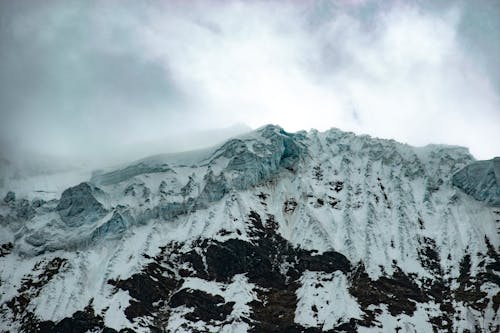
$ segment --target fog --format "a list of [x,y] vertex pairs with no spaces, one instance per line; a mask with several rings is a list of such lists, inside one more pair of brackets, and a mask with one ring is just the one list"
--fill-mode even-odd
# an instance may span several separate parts
[[417,145],[440,143],[467,146],[478,160],[500,155],[500,64],[496,58],[500,51],[500,1],[378,1],[372,0],[336,1],[32,1],[0,1],[0,146],[4,155],[19,152],[28,156],[49,156],[75,161],[92,160],[96,165],[156,153],[197,148],[270,122],[291,131],[314,128],[324,130],[333,127]]

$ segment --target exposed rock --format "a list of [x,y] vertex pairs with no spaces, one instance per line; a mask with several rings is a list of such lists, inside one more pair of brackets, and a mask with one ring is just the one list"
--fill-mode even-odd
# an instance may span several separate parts
[[[117,331],[105,326],[103,317],[95,313],[92,303],[92,299],[87,306],[83,310],[77,311],[70,317],[65,318],[57,322],[49,321],[41,321],[32,314],[27,317],[23,324],[23,330],[26,332],[41,333],[82,333],[91,332],[114,333],[118,333]],[[120,330],[120,332],[131,332],[128,330]]]
[[10,243],[7,243],[0,245],[0,258],[5,256],[9,254],[13,248],[13,243],[9,242]]
[[[483,173],[460,170],[473,159],[464,149],[453,147],[431,147],[415,148],[390,141],[357,136],[337,130],[291,134],[276,126],[268,126],[184,160],[159,157],[145,160],[106,174],[94,174],[93,181],[102,185],[102,190],[91,183],[84,183],[66,190],[59,201],[33,202],[20,198],[1,205],[0,227],[4,233],[0,253],[0,268],[0,331],[43,332],[116,332],[104,323],[151,332],[179,331],[194,332],[221,331],[264,332],[358,332],[365,326],[372,331],[435,332],[499,331],[500,305],[500,266],[496,228],[500,218],[500,212],[452,189],[451,179],[454,172],[475,192],[486,202],[492,198],[492,174],[498,186],[495,164]],[[80,297],[93,297],[100,303],[83,308]],[[54,322],[46,319],[66,317]]]
[[[294,247],[277,233],[271,217],[264,227],[259,215],[254,211],[249,216],[256,242],[255,244],[237,239],[230,239],[224,242],[200,240],[194,242],[192,247],[201,249],[202,256],[196,251],[182,252],[179,244],[172,243],[162,249],[160,254],[140,272],[125,280],[108,281],[113,285],[130,293],[138,301],[132,301],[125,312],[130,320],[149,315],[153,315],[157,317],[168,318],[168,313],[162,305],[167,302],[173,308],[183,305],[194,309],[184,317],[193,322],[200,320],[208,323],[214,321],[224,321],[231,312],[233,304],[225,302],[223,298],[197,290],[185,289],[178,289],[182,284],[184,278],[195,277],[210,281],[229,283],[236,274],[244,274],[250,282],[259,285],[258,300],[250,304],[252,311],[252,332],[303,332],[304,328],[294,323],[294,313],[296,305],[296,290],[298,286],[296,282],[306,270],[314,270],[331,272],[339,270],[348,273],[351,269],[350,263],[343,255],[333,252],[327,252],[320,255]],[[179,272],[181,277],[177,276],[171,266],[178,265],[186,268]],[[283,265],[288,266],[287,270],[282,269]]]
[[183,305],[194,309],[194,311],[187,314],[186,319],[194,322],[201,320],[205,322],[218,321],[223,321],[231,314],[233,307],[233,303],[225,303],[225,299],[217,295],[211,295],[203,291],[190,289],[182,289],[172,295],[169,301],[169,305],[173,308]]
[[392,276],[385,276],[381,277],[377,280],[372,280],[367,274],[363,265],[359,265],[353,273],[350,290],[351,294],[355,297],[366,312],[369,313],[368,306],[373,305],[386,304],[390,313],[394,316],[403,313],[411,316],[416,309],[416,303],[426,302],[429,298],[425,293],[413,280],[413,279],[398,269]]
[[[30,314],[26,310],[32,300],[34,300],[39,294],[42,288],[54,278],[67,263],[67,260],[62,258],[57,257],[47,262],[43,261],[38,262],[33,268],[33,273],[23,279],[22,284],[17,290],[18,294],[8,301],[1,305],[2,307],[6,307],[10,309],[14,318],[24,318]],[[0,306],[0,313],[2,309]]]

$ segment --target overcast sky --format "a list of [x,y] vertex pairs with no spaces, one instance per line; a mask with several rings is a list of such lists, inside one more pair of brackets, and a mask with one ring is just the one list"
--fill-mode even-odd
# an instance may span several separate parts
[[110,155],[128,145],[187,137],[189,133],[245,125],[255,128],[268,123],[278,124],[288,131],[315,128],[323,130],[333,127],[414,144],[442,143],[467,146],[478,160],[500,156],[500,0],[454,1],[341,0],[333,1],[100,1],[0,0],[0,138],[2,150],[25,149],[43,153],[94,156]]

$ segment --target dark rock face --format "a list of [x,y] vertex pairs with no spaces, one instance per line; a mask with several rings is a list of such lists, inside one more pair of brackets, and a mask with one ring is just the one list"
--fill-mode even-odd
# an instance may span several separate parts
[[[269,217],[265,227],[257,213],[251,212],[248,223],[252,225],[252,233],[256,240],[252,243],[236,239],[230,239],[224,242],[212,240],[199,240],[192,244],[193,250],[182,253],[180,244],[170,244],[140,272],[125,280],[113,281],[108,282],[119,288],[128,291],[134,299],[126,310],[127,317],[132,320],[148,315],[164,319],[157,325],[165,324],[169,314],[164,309],[185,306],[195,309],[185,317],[194,322],[201,320],[207,323],[218,323],[227,321],[232,308],[231,302],[226,302],[222,297],[208,294],[198,290],[180,289],[185,278],[192,277],[227,283],[237,274],[245,274],[250,282],[258,286],[257,294],[259,298],[250,304],[252,311],[250,324],[252,332],[319,332],[323,330],[312,328],[307,329],[293,322],[297,300],[296,292],[299,285],[298,280],[305,271],[335,272],[340,271],[349,276],[352,283],[349,291],[358,301],[365,312],[363,320],[353,319],[331,331],[342,330],[348,332],[356,332],[358,326],[371,326],[375,324],[375,313],[367,309],[371,305],[387,304],[391,314],[413,314],[416,308],[414,303],[427,301],[428,297],[420,287],[411,278],[398,270],[392,277],[383,277],[376,281],[370,280],[362,265],[353,270],[349,261],[341,254],[334,252],[319,254],[294,247],[273,230],[273,217]],[[175,267],[181,265],[188,268],[175,273]],[[288,268],[284,271],[283,264]]]
[[35,328],[37,332],[44,333],[84,333],[90,331],[96,331],[112,333],[117,331],[105,327],[103,318],[95,313],[91,302],[81,311],[75,312],[72,317],[66,318],[57,323],[54,323],[50,321],[39,322]]
[[[462,259],[459,290],[452,291],[450,284],[442,279],[439,269],[430,270],[436,274],[437,280],[417,284],[414,276],[407,275],[397,268],[392,276],[383,276],[376,280],[370,279],[363,265],[353,266],[345,256],[332,251],[320,254],[294,247],[276,232],[276,223],[273,216],[267,216],[264,224],[259,214],[251,212],[248,218],[252,242],[235,239],[221,241],[202,239],[195,240],[187,253],[182,250],[182,244],[168,243],[156,257],[147,257],[150,261],[140,272],[124,280],[110,280],[108,283],[129,293],[132,298],[124,313],[131,322],[141,323],[141,318],[153,318],[147,329],[152,332],[162,332],[167,325],[172,311],[181,307],[192,309],[183,316],[190,323],[200,322],[215,326],[231,322],[231,313],[234,308],[234,303],[222,297],[199,290],[182,287],[186,278],[198,278],[208,281],[229,283],[236,274],[245,274],[249,282],[255,285],[256,299],[249,303],[251,310],[249,318],[242,319],[250,326],[250,332],[326,332],[320,327],[303,327],[294,320],[298,300],[297,291],[300,286],[299,278],[307,271],[330,272],[340,271],[347,276],[349,283],[349,293],[355,298],[363,312],[361,319],[352,318],[329,331],[332,332],[357,332],[360,327],[372,327],[378,325],[377,316],[381,313],[377,306],[385,305],[392,316],[403,314],[411,316],[415,313],[417,303],[436,302],[444,315],[430,319],[434,328],[446,331],[453,331],[451,319],[454,314],[453,300],[463,301],[478,311],[484,311],[488,301],[480,287],[486,280],[498,284],[498,276],[491,271],[498,270],[498,254],[492,246],[490,257],[497,260],[488,264],[489,270],[474,277],[470,275],[470,258],[466,256]],[[31,299],[36,297],[38,290],[51,280],[66,264],[65,260],[56,258],[53,262],[41,263],[37,266],[40,272],[25,281],[18,291],[19,295],[5,305],[17,316],[23,317],[23,332],[115,332],[115,330],[105,327],[103,317],[95,312],[92,304],[59,322],[40,321],[27,310]],[[440,257],[434,252],[432,240],[423,239],[427,267],[434,267]],[[495,301],[498,307],[500,296]]]
[[221,321],[231,314],[233,306],[232,302],[225,303],[225,300],[221,296],[208,294],[208,293],[198,290],[188,289],[182,289],[171,296],[169,301],[169,305],[174,308],[184,305],[195,309],[195,311],[187,314],[186,318],[191,321],[195,322],[199,320],[206,322],[217,321]]
[[[194,322],[201,320],[207,323],[215,324],[227,321],[232,310],[232,302],[226,302],[222,297],[208,294],[202,291],[180,288],[187,277],[196,277],[204,280],[228,283],[238,274],[245,274],[249,282],[259,287],[258,292],[259,300],[250,304],[253,313],[251,317],[252,332],[303,332],[304,328],[294,323],[294,316],[296,304],[296,291],[299,285],[296,281],[305,270],[334,271],[340,270],[348,275],[352,268],[347,258],[337,252],[328,252],[318,255],[313,252],[294,247],[277,233],[275,229],[274,217],[269,216],[264,227],[259,215],[253,211],[249,217],[252,235],[255,239],[255,244],[237,239],[230,239],[224,242],[213,240],[197,240],[192,245],[193,251],[181,252],[181,244],[172,243],[162,249],[161,253],[139,273],[133,275],[129,279],[108,282],[116,287],[127,291],[134,299],[125,312],[130,321],[150,314],[164,321],[156,323],[161,327],[169,317],[164,307],[175,308],[182,306],[193,308],[193,312],[186,315],[186,319]],[[175,274],[178,266],[185,267]],[[283,270],[283,265],[288,266],[287,271]]]
[[57,257],[49,261],[42,261],[35,264],[32,274],[28,276],[24,279],[22,284],[17,291],[17,295],[0,306],[0,313],[7,311],[9,310],[14,319],[20,319],[23,324],[23,332],[36,332],[40,331],[39,322],[27,309],[31,301],[39,295],[41,288],[51,281],[67,264],[67,260]]
[[11,251],[13,247],[13,245],[10,241],[9,243],[7,243],[0,245],[0,257],[2,257],[8,255]]
[[[129,292],[134,299],[126,310],[127,317],[134,322],[144,315],[158,318],[156,329],[163,327],[168,322],[169,310],[184,306],[194,309],[184,317],[193,323],[200,320],[208,324],[217,325],[228,322],[233,303],[221,297],[198,290],[181,288],[185,278],[194,277],[209,281],[229,283],[236,274],[245,274],[249,282],[256,286],[257,299],[249,303],[251,310],[250,318],[244,320],[248,322],[251,332],[324,332],[321,328],[305,328],[294,321],[300,277],[307,271],[330,272],[342,271],[350,281],[349,292],[356,299],[364,313],[361,319],[352,318],[331,330],[331,332],[357,332],[359,327],[377,326],[377,315],[381,313],[379,309],[370,307],[385,305],[392,316],[403,314],[412,316],[416,310],[416,304],[433,301],[440,306],[443,316],[431,318],[434,329],[452,330],[451,322],[448,317],[454,314],[452,299],[458,297],[481,309],[485,308],[485,295],[480,290],[481,283],[497,276],[492,274],[471,278],[468,274],[467,258],[463,258],[463,287],[454,293],[449,283],[441,279],[442,271],[434,269],[437,279],[433,282],[416,284],[416,276],[407,275],[397,268],[392,276],[383,276],[376,280],[371,280],[361,263],[354,268],[347,258],[333,251],[320,254],[294,247],[277,233],[273,216],[268,216],[264,225],[259,214],[251,211],[247,222],[251,227],[250,234],[255,241],[249,242],[237,239],[230,239],[224,242],[202,239],[195,241],[188,252],[182,252],[180,244],[172,243],[162,249],[160,254],[140,272],[125,280],[109,281],[112,285]],[[426,265],[434,266],[439,257],[434,251],[432,242],[424,238],[428,246],[425,251],[430,252]]]
[[100,189],[91,184],[85,182],[73,187],[69,188],[64,191],[58,204],[56,210],[59,214],[64,222],[70,226],[78,226],[88,222],[92,222],[97,220],[106,214],[106,210],[102,204],[96,199],[96,195],[104,193]]
[[[249,332],[357,332],[360,327],[376,327],[379,323],[377,317],[381,313],[380,306],[385,305],[392,316],[403,314],[411,316],[415,313],[418,303],[435,302],[443,314],[430,319],[434,330],[453,331],[452,317],[456,314],[452,301],[461,301],[478,311],[484,311],[489,300],[480,287],[486,282],[500,283],[497,275],[499,254],[490,244],[486,271],[475,276],[470,275],[471,264],[469,255],[463,258],[460,265],[459,289],[453,290],[449,282],[443,279],[443,273],[438,267],[439,258],[432,240],[426,238],[422,239],[426,267],[435,275],[436,279],[417,282],[416,276],[407,275],[395,266],[395,272],[391,275],[385,275],[376,280],[370,278],[362,264],[354,265],[341,254],[331,251],[320,254],[294,247],[276,231],[277,223],[272,215],[267,215],[264,221],[258,213],[252,211],[248,217],[249,235],[253,241],[230,239],[223,241],[200,239],[194,241],[187,252],[183,249],[183,244],[172,242],[161,248],[160,253],[154,257],[145,256],[149,263],[139,272],[126,279],[107,281],[116,288],[127,291],[132,298],[124,312],[129,321],[137,323],[148,322],[146,328],[152,332],[161,332],[165,330],[172,312],[181,307],[189,309],[182,318],[191,323],[202,323],[218,327],[234,320],[231,316],[235,303],[220,296],[183,286],[184,281],[188,278],[198,278],[208,282],[229,283],[238,274],[244,274],[255,287],[256,298],[248,304],[251,310],[248,318],[241,319],[250,326]],[[363,313],[361,318],[351,318],[328,331],[318,327],[304,327],[294,321],[298,302],[297,291],[300,286],[300,279],[306,271],[329,272],[342,272],[349,282],[348,291],[355,298]],[[117,332],[105,326],[101,315],[96,313],[91,303],[85,308],[58,322],[40,321],[27,310],[31,299],[37,295],[38,290],[51,280],[66,264],[66,260],[57,258],[50,262],[39,263],[36,268],[37,272],[18,289],[19,295],[5,304],[15,315],[22,317],[23,332]],[[497,310],[500,305],[500,295],[493,299]],[[489,327],[490,331],[495,331],[496,327]],[[151,318],[147,322],[140,318]]]
[[352,295],[356,297],[361,306],[366,309],[370,304],[386,304],[391,315],[395,316],[403,313],[409,315],[413,314],[416,309],[415,304],[427,301],[427,297],[421,288],[420,289],[413,279],[399,270],[398,269],[392,277],[382,277],[375,281],[370,279],[361,264],[356,270],[353,275],[354,279],[350,291]]
[[271,288],[259,292],[258,295],[259,300],[252,303],[253,314],[252,319],[259,323],[253,327],[252,332],[301,332],[306,329],[300,325],[294,323],[295,307],[297,302],[296,291],[298,287],[298,283],[291,283],[281,288]]
[[483,201],[490,206],[500,207],[500,156],[494,159],[485,161],[477,161],[470,164],[452,176],[452,183],[459,188],[476,199],[476,200]]

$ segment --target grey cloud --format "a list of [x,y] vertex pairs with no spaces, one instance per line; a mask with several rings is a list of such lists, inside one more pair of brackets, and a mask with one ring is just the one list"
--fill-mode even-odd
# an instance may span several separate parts
[[100,8],[95,5],[68,5],[64,2],[46,2],[44,8],[40,2],[1,3],[9,8],[2,10],[2,46],[0,66],[0,110],[3,139],[13,138],[28,148],[46,151],[54,150],[64,152],[74,149],[110,148],[127,138],[129,130],[136,122],[150,123],[153,131],[157,130],[158,122],[166,122],[182,110],[187,102],[186,95],[180,90],[163,65],[143,57],[133,34],[127,31],[127,26],[120,25],[120,17],[111,20],[99,17]]
[[[241,123],[255,127],[268,123],[277,123],[289,130],[336,127],[421,145],[429,142],[467,145],[477,157],[487,158],[500,153],[494,142],[500,142],[500,66],[497,62],[500,6],[494,2],[443,1],[417,0],[409,2],[365,0],[351,1],[327,0],[303,2],[245,1],[144,2],[128,1],[0,1],[0,138],[4,148],[14,149],[15,144],[38,152],[99,158],[146,143],[172,141],[194,131],[206,131]],[[153,145],[162,149],[176,150],[175,145]]]

